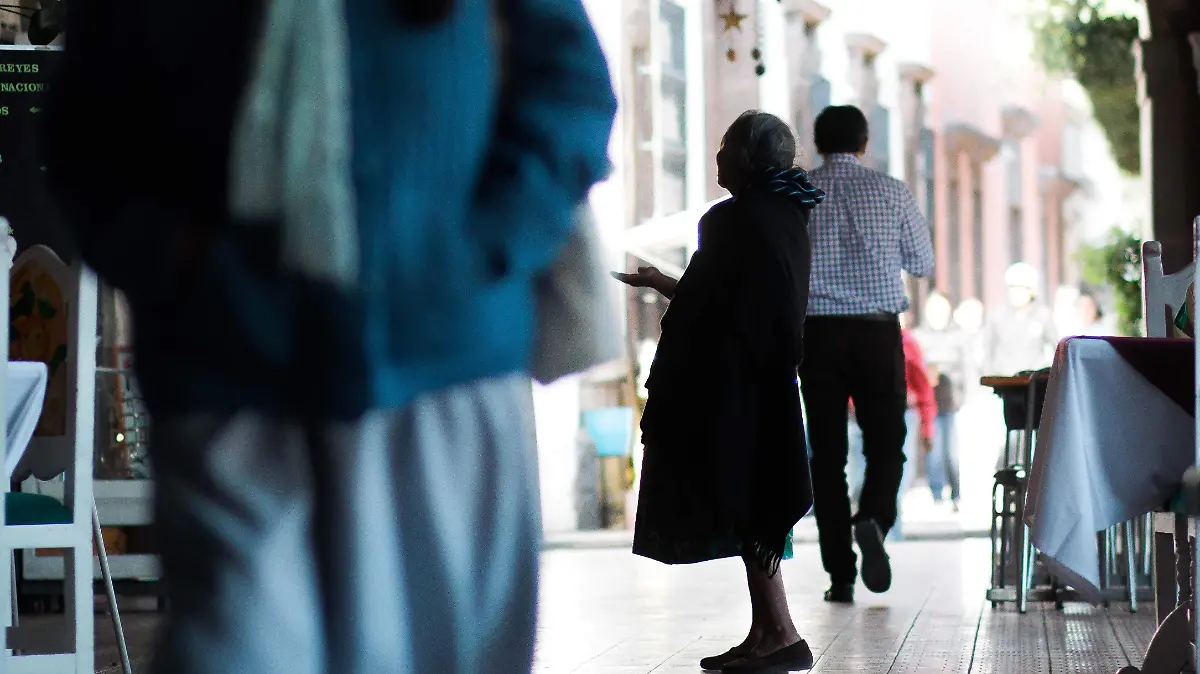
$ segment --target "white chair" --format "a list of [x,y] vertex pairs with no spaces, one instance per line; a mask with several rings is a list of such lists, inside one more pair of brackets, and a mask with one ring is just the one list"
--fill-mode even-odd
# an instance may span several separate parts
[[[12,476],[19,480],[31,475],[43,481],[64,477],[63,502],[42,494],[8,493],[10,480],[2,480],[6,506],[0,509],[0,564],[10,565],[6,571],[13,583],[0,583],[2,596],[14,609],[5,615],[6,630],[0,630],[0,672],[60,673],[91,674],[94,670],[93,536],[105,580],[125,672],[129,667],[93,496],[97,311],[97,281],[94,273],[80,264],[68,266],[46,247],[36,246],[22,254],[13,265],[11,296],[17,300],[11,306],[32,302],[39,319],[25,322],[30,333],[13,335],[14,351],[32,350],[48,357],[61,379],[56,382],[53,373],[41,425]],[[64,629],[58,631],[19,626],[12,561],[15,550],[64,549]]]
[[[1184,306],[1188,288],[1195,279],[1196,259],[1176,273],[1168,275],[1163,273],[1161,243],[1157,241],[1145,241],[1142,247],[1142,276],[1143,320],[1147,337],[1164,338],[1175,334],[1174,320],[1180,308]],[[1175,556],[1170,552],[1180,518],[1170,512],[1156,512],[1151,514],[1151,524],[1154,572],[1154,587],[1157,619],[1160,625],[1177,605],[1176,583],[1174,577]],[[1200,217],[1193,222],[1194,237],[1200,237]],[[1195,238],[1194,246],[1200,242],[1200,238]],[[1171,582],[1162,582],[1170,577]]]
[[[1196,551],[1188,542],[1189,535],[1194,536],[1195,519],[1166,511],[1151,512],[1153,581],[1158,629],[1147,651],[1142,669],[1124,668],[1120,672],[1143,672],[1147,674],[1172,674],[1194,666],[1194,647],[1189,644],[1194,636],[1189,619],[1194,581],[1192,564]],[[1175,334],[1174,320],[1179,310],[1186,302],[1187,288],[1194,282],[1196,262],[1200,257],[1200,216],[1193,221],[1193,261],[1175,274],[1163,274],[1161,244],[1156,241],[1144,241],[1142,249],[1142,278],[1143,318],[1147,337],[1164,338]],[[1200,355],[1196,365],[1200,371]]]
[[1145,241],[1142,246],[1142,279],[1143,316],[1147,337],[1165,338],[1173,334],[1173,324],[1176,314],[1184,304],[1188,287],[1195,277],[1195,259],[1180,271],[1169,275],[1163,273],[1161,244],[1157,241]]

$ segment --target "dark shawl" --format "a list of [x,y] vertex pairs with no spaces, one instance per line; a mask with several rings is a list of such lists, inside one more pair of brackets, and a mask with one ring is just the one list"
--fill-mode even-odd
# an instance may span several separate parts
[[[789,532],[813,504],[796,373],[803,353],[803,327],[808,299],[811,251],[807,228],[808,211],[824,196],[799,174],[784,186],[763,178],[738,196],[715,205],[700,221],[701,245],[681,279],[662,323],[661,337],[647,384],[649,397],[641,425],[645,450],[634,552],[668,563],[687,563],[736,555],[754,555],[770,574],[777,569]],[[735,550],[721,541],[735,540]]]

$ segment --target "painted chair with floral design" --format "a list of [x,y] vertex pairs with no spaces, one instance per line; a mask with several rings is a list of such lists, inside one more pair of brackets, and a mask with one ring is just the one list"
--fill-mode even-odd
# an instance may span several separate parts
[[[15,597],[15,583],[0,583],[13,610],[5,616],[8,630],[0,630],[0,672],[63,672],[90,673],[94,671],[94,620],[93,553],[98,552],[125,672],[130,671],[93,496],[97,311],[97,280],[94,273],[79,263],[68,265],[47,248],[34,245],[15,260],[9,278],[9,360],[44,362],[50,375],[44,407],[35,433],[9,480],[2,480],[6,498],[0,529],[0,564],[10,567],[2,570],[13,580],[13,552],[20,550],[26,555],[54,549],[64,550],[64,630],[33,629],[19,625]],[[63,480],[62,499],[38,492],[8,492],[9,481],[22,481],[31,476],[42,481]]]

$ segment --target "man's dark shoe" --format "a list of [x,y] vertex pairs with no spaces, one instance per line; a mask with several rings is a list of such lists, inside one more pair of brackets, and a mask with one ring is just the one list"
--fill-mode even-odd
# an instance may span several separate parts
[[854,584],[850,583],[835,583],[824,593],[824,601],[831,603],[844,604],[854,604]]
[[889,558],[883,543],[884,538],[883,533],[875,520],[866,519],[858,522],[854,525],[854,535],[861,553],[862,561],[861,576],[864,584],[870,592],[879,593],[885,592],[890,588],[892,575]]

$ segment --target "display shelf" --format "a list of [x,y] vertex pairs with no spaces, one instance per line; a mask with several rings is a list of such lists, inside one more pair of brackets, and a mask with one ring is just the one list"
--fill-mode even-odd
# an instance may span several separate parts
[[[152,480],[131,479],[129,480],[95,480],[94,485],[94,495],[102,527],[147,526],[153,523],[153,484]],[[43,482],[31,479],[22,484],[22,491],[44,494],[62,500],[64,483],[58,480]]]
[[[95,480],[94,493],[102,528],[143,527],[153,523],[153,481],[141,479],[124,480]],[[157,555],[147,554],[117,554],[109,553],[110,567],[114,580],[157,581],[160,573]],[[62,557],[35,554],[31,551],[22,551],[22,580],[34,581],[45,580],[61,581],[63,577]],[[64,483],[60,480],[42,482],[31,479],[22,484],[22,491],[45,494],[62,500]],[[98,560],[93,561],[94,578],[101,578]]]

